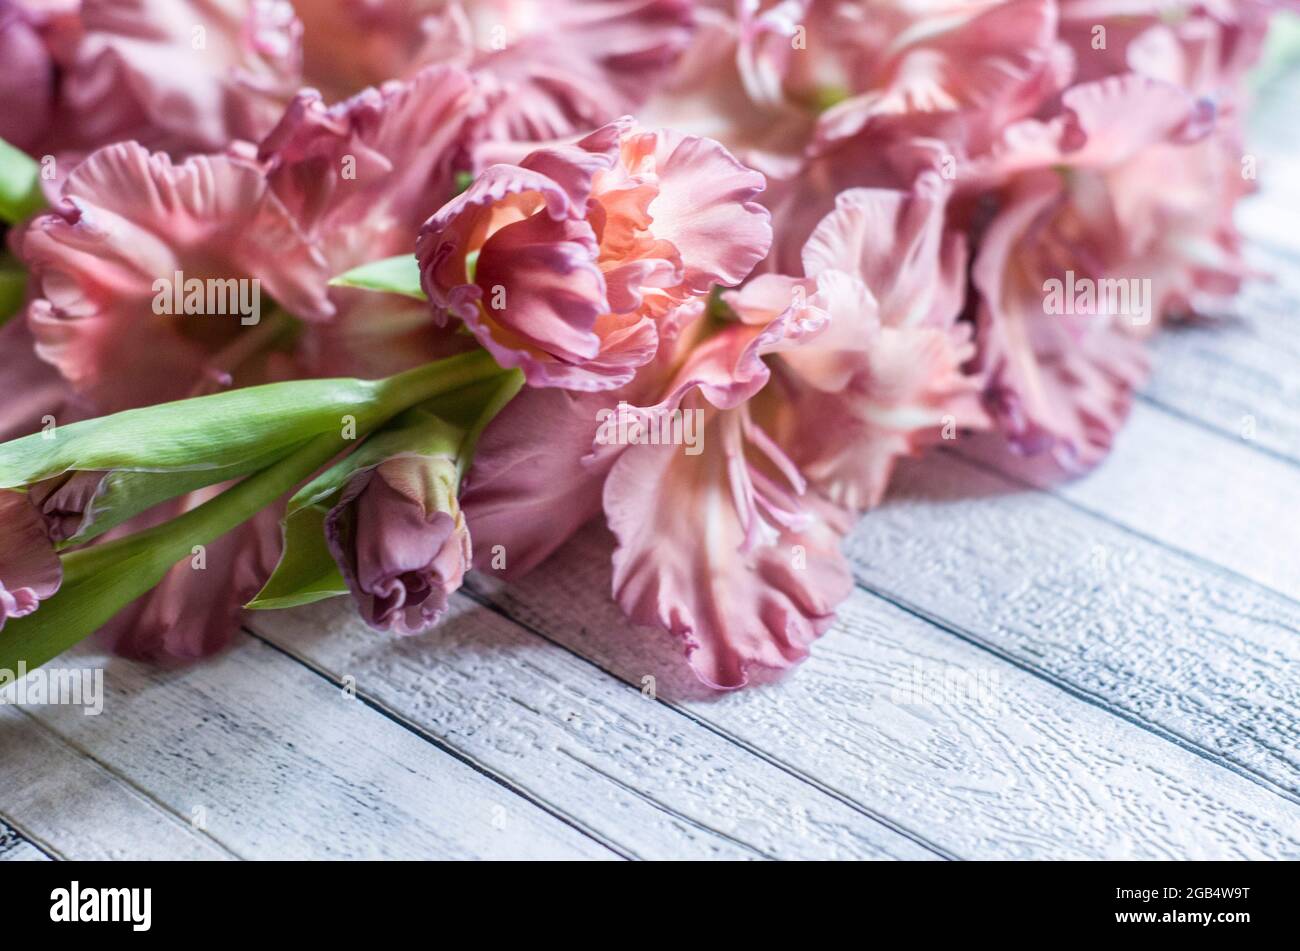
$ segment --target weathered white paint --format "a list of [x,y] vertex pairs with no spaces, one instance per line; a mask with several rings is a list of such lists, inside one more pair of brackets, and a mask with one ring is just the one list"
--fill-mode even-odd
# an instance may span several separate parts
[[146,793],[94,759],[95,752],[72,745],[15,706],[0,706],[0,816],[28,839],[56,857],[81,860],[148,859],[222,859],[230,855],[170,811],[150,799]]
[[1051,465],[1010,455],[997,438],[975,437],[958,441],[956,452],[1028,484],[1043,488],[1083,509],[1166,546],[1220,566],[1296,600],[1300,600],[1300,466],[1258,451],[1247,443],[1176,417],[1151,404],[1138,403],[1106,462],[1084,477],[1064,479]]
[[[686,674],[677,645],[655,631],[629,629],[606,598],[609,547],[601,532],[587,531],[528,578],[506,587],[476,578],[475,584],[510,613],[632,683],[654,673],[666,699],[699,720],[960,857],[1209,858],[1300,856],[1300,806],[1233,772],[859,590],[843,608],[839,625],[815,645],[812,658],[780,684],[716,697],[703,695]],[[954,694],[928,703],[926,690],[912,690],[918,676],[923,685],[953,680]]]
[[[90,752],[96,760],[187,823],[200,819],[206,835],[228,853],[244,858],[613,857],[607,849],[478,772],[274,649],[243,637],[232,651],[207,663],[174,673],[115,659],[107,666],[105,713],[91,718],[70,707],[31,708],[31,713],[69,745]],[[65,656],[61,663],[96,664],[104,660],[82,648]],[[154,847],[142,838],[134,848],[150,852]]]
[[338,680],[354,677],[358,692],[566,813],[630,855],[647,858],[935,858],[934,853],[651,699],[652,682],[621,684],[587,662],[460,595],[440,628],[428,637],[397,640],[379,636],[338,604],[322,604],[300,611],[256,614],[254,630]]

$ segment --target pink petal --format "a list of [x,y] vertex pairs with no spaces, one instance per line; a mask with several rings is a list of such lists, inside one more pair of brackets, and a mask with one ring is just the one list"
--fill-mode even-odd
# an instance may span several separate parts
[[[691,293],[705,293],[713,283],[731,286],[741,282],[766,255],[772,242],[770,214],[754,200],[766,186],[763,175],[742,165],[715,141],[665,130],[654,134],[652,146],[659,191],[649,208],[655,236],[675,246],[685,267],[684,286]],[[649,144],[634,143],[638,152]]]
[[744,686],[754,667],[784,669],[806,658],[810,644],[832,624],[835,605],[852,590],[852,578],[838,549],[839,535],[818,510],[804,508],[792,525],[764,514],[767,492],[778,492],[769,503],[779,508],[793,489],[776,490],[780,477],[765,469],[765,454],[753,437],[745,437],[745,410],[711,411],[701,454],[693,457],[673,446],[634,446],[622,453],[605,484],[604,508],[619,545],[614,555],[613,591],[621,607],[636,623],[657,625],[684,639],[691,666],[703,682],[722,689]]
[[823,220],[806,243],[802,256],[805,273],[815,276],[831,268],[861,279],[880,305],[880,320],[889,327],[921,324],[948,326],[962,309],[965,293],[965,244],[958,234],[945,228],[945,211],[948,189],[939,176],[926,172],[919,176],[910,192],[879,189],[852,189],[839,194],[834,211]]
[[532,569],[601,511],[601,487],[613,459],[587,460],[598,426],[598,412],[615,404],[612,393],[576,393],[561,389],[529,389],[516,396],[484,431],[460,498],[476,545],[476,568],[514,578]]
[[[29,319],[40,356],[56,365],[73,387],[93,399],[102,411],[185,397],[201,382],[221,370],[221,349],[245,345],[253,328],[242,325],[238,315],[155,314],[156,280],[174,284],[177,271],[186,279],[259,280],[264,318],[271,319],[269,297],[298,318],[323,318],[331,313],[325,286],[330,275],[319,253],[307,242],[255,164],[230,156],[197,156],[177,165],[128,142],[98,150],[76,168],[63,187],[64,204],[31,222],[21,251],[43,296],[31,305]],[[194,334],[194,321],[206,321],[207,336]]]
[[58,590],[62,581],[62,566],[46,533],[44,520],[22,493],[0,489],[0,630],[4,627],[5,619],[23,617],[38,609],[40,601],[50,599]]
[[[171,568],[159,585],[118,613],[98,633],[99,640],[109,649],[123,656],[171,664],[195,661],[226,649],[238,634],[246,614],[241,607],[259,591],[279,558],[280,546],[279,512],[270,508],[256,515],[252,520],[205,547],[201,569],[193,557],[187,557]],[[190,509],[221,489],[216,487],[163,506],[113,532],[112,536],[138,531]]]
[[220,5],[183,0],[104,0],[80,5],[78,39],[62,59],[62,126],[71,139],[65,147],[86,149],[125,139],[136,139],[148,147],[180,154],[223,149],[233,138],[254,140],[269,131],[299,80],[301,27],[288,4],[255,0],[234,0]]

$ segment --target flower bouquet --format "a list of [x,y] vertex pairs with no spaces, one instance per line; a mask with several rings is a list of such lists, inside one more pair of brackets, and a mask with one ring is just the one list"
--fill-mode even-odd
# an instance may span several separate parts
[[1146,343],[1166,322],[1215,313],[1246,277],[1231,214],[1257,173],[1240,137],[1247,82],[1278,4],[1267,0],[433,0],[227,0],[0,0],[0,213],[7,230],[0,280],[0,667],[38,666],[92,633],[125,655],[177,663],[220,651],[249,612],[347,596],[372,628],[409,636],[433,629],[469,569],[513,577],[535,566],[598,515],[615,535],[611,593],[632,622],[672,632],[701,681],[726,689],[803,659],[852,587],[840,539],[886,492],[896,461],[975,430],[999,433],[1008,452],[1045,455],[1066,475],[1104,458],[1147,371]]

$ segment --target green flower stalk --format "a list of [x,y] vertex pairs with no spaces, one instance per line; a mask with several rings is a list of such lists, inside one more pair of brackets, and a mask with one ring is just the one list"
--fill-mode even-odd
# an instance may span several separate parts
[[419,404],[497,381],[484,398],[488,406],[500,393],[502,384],[511,378],[483,350],[442,360],[377,382],[347,379],[277,383],[131,411],[58,429],[49,439],[41,433],[0,446],[0,487],[21,488],[72,472],[107,472],[93,519],[94,535],[176,495],[241,477],[237,483],[214,498],[168,522],[130,536],[68,552],[61,557],[64,577],[62,589],[33,613],[10,622],[0,634],[0,667],[40,666],[100,627],[122,608],[157,585],[170,568],[252,517],[389,421]]

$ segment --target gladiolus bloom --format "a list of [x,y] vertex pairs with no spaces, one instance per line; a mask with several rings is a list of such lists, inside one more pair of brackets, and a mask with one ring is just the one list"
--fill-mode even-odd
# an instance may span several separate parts
[[464,192],[427,221],[417,244],[423,285],[441,319],[458,317],[504,367],[521,367],[531,385],[596,391],[623,385],[655,355],[660,322],[671,309],[715,284],[733,285],[742,280],[766,253],[772,239],[768,213],[752,200],[763,189],[763,176],[741,165],[716,142],[666,131],[642,131],[627,119],[604,127],[574,144],[537,150],[515,165],[492,165]]

